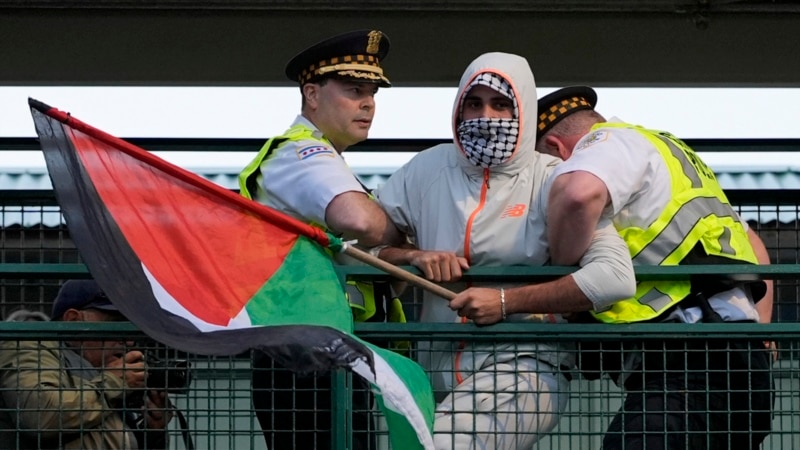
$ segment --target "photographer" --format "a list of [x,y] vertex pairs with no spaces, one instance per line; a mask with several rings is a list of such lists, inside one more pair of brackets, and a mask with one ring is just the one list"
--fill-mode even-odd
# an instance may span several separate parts
[[[143,353],[137,350],[127,351],[133,343],[118,341],[75,341],[71,342],[25,341],[5,341],[0,344],[0,440],[5,448],[122,449],[162,449],[167,447],[167,426],[173,415],[166,393],[148,390],[136,406],[128,397],[141,393],[145,385],[146,374]],[[53,303],[52,320],[70,322],[100,322],[123,321],[127,320],[111,303],[94,281],[73,280],[65,282]]]

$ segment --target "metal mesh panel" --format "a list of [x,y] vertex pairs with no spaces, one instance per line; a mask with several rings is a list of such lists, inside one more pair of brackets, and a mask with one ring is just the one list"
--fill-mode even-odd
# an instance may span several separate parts
[[[44,192],[38,195],[6,196],[0,195],[0,263],[11,264],[77,263],[82,261],[70,237],[59,208],[50,192]],[[24,308],[49,313],[51,301],[56,295],[60,281],[51,279],[35,279],[27,278],[0,278],[0,314],[4,317],[17,309]]]
[[[526,405],[505,419],[522,422],[514,432],[487,432],[487,442],[501,443],[516,439],[536,440],[536,448],[600,448],[609,425],[623,403],[624,393],[607,375],[595,380],[584,380],[576,370],[567,372],[574,380],[562,384],[560,368],[547,366],[525,356],[511,360],[488,359],[481,362],[497,369],[497,377],[491,371],[474,392],[458,392],[462,396],[446,419],[452,428],[477,411],[499,407],[517,396],[528,402],[544,402],[543,387],[528,383],[544,374],[555,378],[556,384],[548,389],[550,398],[566,398],[566,406],[557,418],[543,407]],[[186,358],[192,365],[190,389],[170,396],[177,409],[184,413],[195,448],[261,449],[268,448],[253,403],[251,377],[273,372],[272,367],[253,372],[250,355],[216,357],[170,354],[169,359]],[[317,434],[317,448],[348,448],[363,442],[366,448],[388,449],[388,440],[384,423],[368,394],[365,403],[350,391],[359,384],[343,372],[328,377],[331,390],[318,378],[297,378],[311,387],[269,385],[261,391],[272,396],[282,393],[294,397],[309,392],[320,401],[311,408],[315,414],[325,411],[324,398],[331,413],[309,420],[300,413],[305,408],[297,402],[277,412],[277,418],[290,418],[288,428],[294,437]],[[778,360],[768,371],[775,383],[772,431],[762,446],[769,449],[800,448],[800,438],[795,431],[800,415],[800,384],[798,374],[800,331],[796,330],[773,336],[768,332],[782,329],[780,322],[797,322],[800,315],[797,279],[777,279],[774,322],[757,335],[738,329],[728,330],[726,339],[741,338],[755,350],[763,340],[776,340]],[[81,263],[53,198],[45,194],[38,196],[0,197],[0,264]],[[582,360],[592,355],[588,345],[603,339],[603,331],[590,335],[559,327],[557,335],[530,326],[522,337],[503,328],[481,329],[470,327],[459,335],[447,334],[448,327],[430,326],[420,335],[367,330],[362,336],[375,340],[404,339],[415,341],[410,356],[422,361],[431,358],[430,346],[439,345],[462,353],[461,362],[481,355],[466,343],[477,342],[493,354],[499,349],[512,354],[531,352],[531,348],[554,339],[575,345]],[[774,264],[800,264],[797,204],[777,200],[773,192],[737,202],[739,212],[764,241]],[[48,312],[62,279],[9,276],[0,279],[0,307],[4,316],[21,307]],[[686,360],[691,356],[705,361],[713,354],[731,354],[708,346],[708,342],[691,337],[687,328],[655,341],[657,347],[646,349],[651,362],[671,356]],[[18,352],[21,342],[48,339],[61,349],[64,341],[86,337],[53,332],[60,324],[23,333],[9,333],[9,324],[0,323],[0,334],[7,351]],[[701,374],[715,373],[731,380],[750,376],[751,371],[733,370],[726,364],[714,364],[700,370]],[[622,339],[605,343],[603,364],[607,364],[625,343],[635,342],[636,332],[622,331]],[[409,289],[404,297],[410,322],[416,321],[421,303],[419,291]],[[178,418],[169,423],[170,448],[185,448]],[[682,436],[699,436],[701,446],[725,448],[705,441],[721,433],[702,428]],[[433,380],[457,378],[453,367],[433,367],[429,372]],[[437,399],[443,400],[456,394],[451,387],[437,385]],[[0,412],[19,418],[22,408],[4,405]],[[512,386],[509,393],[494,395],[503,382]],[[54,405],[38,407],[37,416],[52,412]],[[12,388],[0,385],[0,398],[7,399]],[[668,374],[676,379],[685,374],[680,368]],[[752,435],[752,427],[741,428],[745,439]],[[0,367],[1,376],[8,376],[10,365]],[[107,331],[103,338],[119,337],[119,333]],[[699,342],[700,347],[685,348],[686,342]],[[551,430],[544,426],[549,420],[558,423]],[[538,434],[524,423],[537,423]],[[664,439],[668,433],[658,433],[657,439]],[[360,423],[356,416],[368,417]],[[452,442],[452,448],[464,448]]]
[[[105,333],[94,337],[89,341],[67,338],[63,341],[4,340],[0,352],[1,369],[0,374],[0,432],[4,448],[116,448],[132,434],[139,443],[138,448],[188,448],[188,439],[198,448],[264,448],[261,437],[254,423],[250,399],[249,360],[240,358],[214,358],[191,355],[179,355],[154,343],[116,343],[119,333]],[[77,355],[104,352],[107,364],[126,351],[141,351],[147,364],[147,377],[143,387],[113,383],[100,373],[107,370],[122,379],[141,377],[135,358],[120,366],[81,367]],[[169,437],[167,447],[162,442],[157,429],[141,434],[146,414],[157,418],[167,414],[173,417],[164,431]],[[145,401],[145,396],[150,388],[159,390],[168,389],[169,404],[164,411]],[[150,445],[142,445],[142,438],[149,438]]]
[[[543,345],[542,336],[549,333],[541,326],[529,327],[531,338],[525,340],[523,334],[472,330],[477,341],[436,341],[436,337],[418,342],[415,352],[417,359],[429,361],[428,348],[438,346],[451,351],[429,369],[439,403],[435,430],[448,430],[437,438],[437,448],[526,448],[549,449],[578,448],[644,448],[637,441],[646,436],[646,448],[751,448],[746,442],[763,440],[763,449],[795,449],[800,442],[795,425],[800,417],[797,368],[797,339],[779,340],[776,353],[766,349],[763,338],[732,330],[722,339],[718,336],[701,337],[684,334],[692,325],[681,325],[663,337],[642,341],[635,330],[623,330],[621,339],[613,340],[599,332],[592,338],[590,332],[574,334],[557,325],[559,332],[550,335],[565,347],[573,347],[581,369],[561,370],[540,360],[522,363],[528,356],[522,356],[536,344]],[[517,353],[515,358],[502,362],[506,357],[491,357],[483,361],[477,370],[469,363],[480,356],[480,347],[493,354]],[[620,428],[616,435],[607,431],[618,414],[632,428]],[[647,417],[647,433],[634,432],[635,422]],[[634,407],[646,398],[651,408],[647,416]],[[441,382],[454,384],[461,382],[457,391],[441,387]],[[660,401],[667,399],[667,414],[658,409]],[[651,331],[661,329],[661,325],[651,324]],[[668,419],[672,428],[663,430]]]
[[[752,204],[741,205],[736,208],[738,213],[744,218],[748,219],[749,226],[757,232],[767,248],[772,264],[795,264],[800,263],[800,225],[797,220],[800,216],[800,205],[794,204],[782,204],[765,192],[762,199]],[[800,303],[798,303],[799,284],[797,279],[775,280],[773,315],[773,322],[800,322]]]
[[[800,414],[800,384],[797,355],[800,332],[783,327],[779,334],[780,361],[765,368],[738,358],[745,350],[771,358],[762,343],[765,332],[755,333],[748,329],[706,337],[655,324],[649,329],[663,332],[644,341],[641,334],[623,332],[614,339],[559,326],[560,333],[554,334],[544,324],[520,327],[476,328],[450,339],[439,338],[431,327],[417,331],[433,336],[416,341],[412,356],[425,361],[427,349],[435,344],[465,353],[459,370],[444,365],[429,372],[433,380],[455,378],[458,372],[469,381],[477,372],[485,376],[471,389],[437,388],[437,400],[457,399],[450,411],[441,405],[436,429],[440,431],[452,428],[469,433],[437,433],[436,441],[444,448],[461,449],[477,438],[489,444],[488,448],[533,448],[543,449],[600,448],[617,411],[629,413],[626,422],[641,417],[628,402],[643,397],[682,399],[689,393],[700,400],[694,405],[697,418],[678,405],[674,421],[677,427],[687,418],[694,427],[684,433],[655,431],[647,435],[658,444],[671,437],[689,442],[688,447],[676,447],[674,441],[665,448],[746,448],[741,444],[757,434],[757,403],[741,386],[761,375],[775,383],[750,390],[773,399],[769,434],[764,440],[763,449],[791,449],[800,446],[796,428]],[[178,411],[186,420],[185,430],[197,449],[267,449],[252,401],[251,376],[260,377],[272,368],[251,372],[251,356],[217,357],[178,354],[138,339],[142,336],[127,324],[92,326],[77,329],[50,322],[49,328],[16,326],[0,322],[0,369],[0,430],[3,448],[47,448],[80,438],[117,439],[112,415],[135,420],[141,415],[141,390],[108,384],[98,390],[90,375],[62,372],[53,355],[76,350],[80,340],[105,341],[105,347],[120,352],[113,339],[130,339],[129,346],[145,353],[151,375],[160,366],[151,354],[175,366],[180,359],[191,363],[187,389],[179,383],[172,385],[168,448],[187,448]],[[352,399],[352,380],[340,371],[333,378],[334,391],[316,387],[312,376],[309,391],[332,399],[335,411],[328,423],[303,422],[295,417],[287,423],[298,441],[327,428],[341,433],[342,444],[320,441],[315,448],[389,449],[385,425],[374,405],[358,407]],[[578,370],[566,371],[518,354],[513,358],[484,360],[474,372],[465,361],[479,355],[481,348],[492,353],[521,353],[552,340],[567,348],[573,345],[587,373],[592,354],[601,349],[603,370],[628,375],[623,392],[608,375],[592,380],[584,379]],[[718,443],[727,424],[706,425],[702,417],[712,417],[718,411],[727,419],[732,412],[740,412],[749,425],[734,427],[733,441]],[[638,369],[611,367],[620,353],[643,355],[650,383],[637,383]],[[623,443],[618,448],[632,448],[636,434],[628,430],[618,433]],[[369,330],[363,334],[370,338],[398,338],[398,331],[383,333]],[[291,404],[278,415],[298,416],[304,406]],[[93,403],[99,393],[113,398],[105,408]],[[269,393],[298,393],[296,388],[273,386]],[[347,418],[357,415],[369,417],[363,428]],[[653,413],[651,427],[662,426],[664,414]],[[738,351],[728,349],[730,340],[744,343]],[[504,411],[500,421],[489,420],[497,410]],[[79,381],[55,383],[51,380],[71,377]],[[100,413],[107,415],[105,421],[89,420]],[[669,383],[670,388],[659,387],[658,376]],[[736,401],[727,399],[727,392],[742,397]],[[42,396],[50,396],[51,402],[33,401]],[[729,384],[733,384],[721,398],[718,394]],[[84,420],[69,422],[73,416],[85,416]],[[474,428],[489,430],[484,433],[471,433]],[[9,422],[26,426],[3,426]],[[128,365],[119,372],[135,369]],[[441,331],[453,332],[447,325]],[[666,392],[679,392],[667,398]]]

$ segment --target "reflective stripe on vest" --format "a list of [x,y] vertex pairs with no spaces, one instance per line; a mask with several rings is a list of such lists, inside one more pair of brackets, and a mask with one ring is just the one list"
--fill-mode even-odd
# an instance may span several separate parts
[[[634,264],[641,265],[660,265],[678,250],[676,244],[683,244],[679,247],[688,246],[684,242],[684,238],[692,233],[694,226],[704,218],[710,215],[714,215],[718,218],[729,218],[736,222],[736,217],[729,215],[733,212],[729,205],[722,204],[715,198],[695,198],[680,206],[677,212],[653,240],[643,248],[636,249],[637,253],[631,247],[631,254]],[[732,232],[730,228],[722,228],[721,234],[717,240],[722,254],[732,257],[736,257],[736,251],[731,244]],[[681,253],[678,261],[682,260],[693,246],[693,242],[685,251]]]
[[[635,130],[645,137],[657,150],[665,163],[671,177],[671,199],[659,216],[647,229],[632,227],[617,229],[629,247],[633,263],[637,265],[678,265],[699,242],[707,254],[724,257],[746,263],[757,264],[757,259],[744,229],[713,173],[690,147],[670,134],[621,123],[602,123],[594,126],[592,130],[604,128],[625,128]],[[653,319],[689,295],[692,283],[687,281],[659,281],[638,283],[635,296],[617,303],[604,311],[594,313],[595,317],[603,322],[624,323],[643,321]]]

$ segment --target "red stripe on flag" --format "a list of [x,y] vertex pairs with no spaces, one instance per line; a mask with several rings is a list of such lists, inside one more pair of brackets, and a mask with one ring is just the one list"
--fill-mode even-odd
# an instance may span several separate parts
[[74,129],[132,157],[148,165],[155,167],[169,175],[189,184],[223,198],[285,229],[305,236],[317,242],[324,247],[328,247],[331,243],[327,234],[322,230],[280,212],[231,192],[206,180],[199,176],[167,162],[128,142],[89,125],[73,117],[69,114],[35,100],[29,99],[29,104],[44,114],[64,124],[68,128]]
[[241,311],[250,299],[282,264],[284,258],[293,246],[297,236],[226,200],[166,174],[162,171],[81,132],[65,127],[86,170],[103,202],[142,263],[177,301],[198,318],[213,324],[224,326]]

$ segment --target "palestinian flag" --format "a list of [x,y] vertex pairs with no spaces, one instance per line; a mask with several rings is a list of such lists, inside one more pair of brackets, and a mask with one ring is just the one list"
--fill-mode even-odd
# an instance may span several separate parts
[[40,102],[28,100],[54,189],[73,239],[91,273],[122,313],[152,338],[177,349],[203,355],[235,355],[254,348],[263,351],[288,368],[299,372],[324,371],[343,366],[371,382],[388,423],[391,443],[394,449],[434,448],[431,433],[434,403],[430,384],[422,368],[409,359],[353,337],[353,320],[342,288],[326,250],[339,251],[343,243],[327,233],[229,191]]

